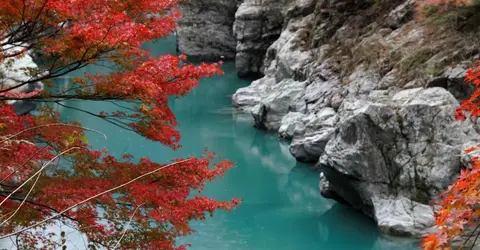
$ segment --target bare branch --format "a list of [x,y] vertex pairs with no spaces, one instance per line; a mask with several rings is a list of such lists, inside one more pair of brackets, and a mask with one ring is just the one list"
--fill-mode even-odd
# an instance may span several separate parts
[[0,238],[1,239],[13,236],[43,224],[44,223],[55,218],[64,214],[72,209],[98,197],[116,190],[126,186],[140,179],[155,173],[163,169],[183,163],[187,162],[192,160],[193,158],[188,159],[184,160],[165,165],[156,169],[141,175],[129,181],[115,187],[111,188],[96,195],[90,197],[65,209],[59,213],[51,216],[45,219],[30,226],[26,227],[22,229],[9,234],[1,235]]
[[80,147],[72,147],[58,154],[49,161],[42,166],[35,174],[30,177],[25,181],[18,187],[12,192],[1,202],[0,201],[0,206],[1,206],[14,194],[21,188],[24,186],[39,173],[49,165],[49,164],[62,155],[74,149],[80,149]]
[[28,131],[35,130],[41,128],[55,126],[62,126],[79,128],[84,130],[97,133],[103,135],[106,140],[107,138],[106,134],[103,133],[99,131],[81,126],[63,123],[53,123],[51,124],[45,124],[28,128],[21,131],[13,135],[9,136],[5,139],[2,141],[0,141],[0,145],[1,144],[15,137]]
[[[2,183],[6,180],[11,176],[17,172],[37,155],[42,151],[49,146],[51,146],[51,143],[49,142],[47,142],[47,145],[38,150],[28,159],[21,165],[13,171],[13,172],[9,174],[1,180],[0,179],[0,184]],[[55,140],[61,137],[57,137],[53,139]]]
[[0,226],[4,225],[6,223],[12,218],[16,215],[23,205],[28,198],[31,193],[36,185],[38,181],[41,176],[42,173],[40,172],[38,172],[37,177],[31,187],[27,194],[26,194],[24,198],[20,204],[17,208],[12,215],[10,215],[7,219],[0,223]]
[[121,241],[124,237],[128,228],[130,225],[137,211],[141,206],[145,204],[146,203],[143,203],[138,206],[137,206],[133,212],[133,213],[130,218],[126,225],[122,234],[120,238],[117,242],[113,248],[113,250],[117,249]]

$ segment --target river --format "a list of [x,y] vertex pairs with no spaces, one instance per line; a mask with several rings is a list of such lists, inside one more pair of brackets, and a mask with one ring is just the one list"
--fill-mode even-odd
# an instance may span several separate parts
[[[139,157],[143,156],[159,162],[166,162],[175,157],[185,157],[193,155],[201,155],[205,146],[209,149],[236,163],[237,167],[227,172],[224,178],[208,184],[203,192],[206,196],[226,200],[236,196],[244,202],[236,209],[229,213],[221,211],[204,221],[194,222],[193,226],[198,232],[185,238],[179,239],[179,243],[187,243],[192,244],[191,250],[217,249],[222,250],[266,250],[353,249],[357,250],[384,249],[416,249],[416,243],[407,242],[382,236],[372,221],[356,211],[332,201],[321,198],[318,187],[318,173],[310,169],[308,165],[297,163],[288,150],[288,144],[278,140],[276,134],[259,131],[252,126],[253,122],[248,114],[240,114],[233,109],[231,103],[231,95],[239,88],[250,84],[236,77],[233,63],[226,63],[223,68],[226,75],[202,80],[199,87],[186,97],[171,100],[170,104],[180,124],[179,129],[182,135],[182,148],[175,152],[157,143],[150,142],[131,132],[122,130],[98,119],[76,111],[61,109],[59,110],[65,118],[79,120],[87,127],[99,130],[107,134],[108,140],[96,135],[89,136],[89,141],[96,149],[107,148],[113,155],[119,155],[125,152]],[[175,40],[172,38],[147,45],[153,54],[175,53]],[[69,104],[96,112],[114,109],[111,104],[102,104],[90,102],[75,102]],[[94,66],[85,71],[98,71]]]

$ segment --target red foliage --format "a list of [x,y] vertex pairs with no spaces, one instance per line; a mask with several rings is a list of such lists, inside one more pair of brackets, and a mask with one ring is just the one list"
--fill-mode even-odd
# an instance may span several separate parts
[[[200,78],[222,73],[218,64],[203,64],[196,66],[186,63],[186,57],[165,56],[153,57],[140,47],[145,42],[164,37],[172,33],[178,13],[176,9],[177,0],[2,0],[0,6],[0,64],[8,65],[10,59],[24,57],[27,49],[41,52],[41,67],[23,69],[29,79],[16,81],[0,88],[0,238],[17,232],[23,249],[34,249],[40,243],[57,248],[59,243],[50,241],[50,236],[34,230],[22,230],[31,228],[40,229],[59,222],[69,224],[87,236],[91,246],[112,248],[121,238],[126,221],[132,221],[121,242],[121,249],[183,249],[175,245],[176,238],[193,232],[189,225],[190,220],[201,220],[218,209],[230,209],[239,204],[237,198],[227,202],[192,195],[192,191],[201,191],[206,182],[222,175],[232,165],[229,161],[219,160],[211,152],[202,158],[174,159],[179,163],[170,167],[144,158],[133,164],[130,154],[118,159],[103,151],[92,150],[85,140],[85,129],[76,121],[61,123],[58,114],[46,106],[39,109],[37,115],[17,116],[5,101],[20,100],[34,100],[38,102],[55,102],[62,106],[65,100],[75,99],[96,101],[119,100],[137,103],[131,107],[108,113],[104,112],[92,115],[175,149],[179,147],[180,134],[175,128],[177,122],[167,103],[169,96],[185,95],[198,84]],[[106,64],[115,69],[114,72],[91,75],[76,79],[68,89],[59,90],[48,81],[91,64]],[[51,165],[41,168],[43,163],[50,161],[59,153],[71,162],[70,170],[60,170]],[[41,81],[47,84],[46,89],[25,94],[18,92],[23,86]],[[119,186],[121,187],[75,207],[71,207],[91,197]],[[128,185],[124,184],[149,171],[153,173]],[[63,209],[61,216],[55,217]]]

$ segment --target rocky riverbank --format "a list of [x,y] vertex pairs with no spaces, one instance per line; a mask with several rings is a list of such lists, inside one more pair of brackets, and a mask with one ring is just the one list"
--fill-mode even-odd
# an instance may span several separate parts
[[381,230],[390,234],[406,236],[421,236],[430,231],[433,224],[433,210],[430,204],[432,199],[448,186],[462,167],[462,151],[478,139],[478,131],[471,123],[454,121],[453,114],[460,100],[468,96],[472,89],[462,81],[466,70],[479,56],[478,46],[470,38],[475,35],[468,32],[446,31],[433,28],[422,19],[415,18],[415,2],[411,0],[398,0],[385,3],[366,0],[287,0],[279,2],[247,0],[239,5],[232,28],[236,42],[236,64],[239,75],[262,75],[248,87],[239,89],[232,98],[234,107],[252,114],[256,127],[278,132],[280,137],[291,140],[290,151],[299,161],[316,163],[322,170],[320,187],[323,195],[349,204],[375,220]]
[[[28,81],[31,77],[25,74],[25,70],[29,69],[33,70],[38,68],[37,64],[34,61],[32,55],[28,54],[20,58],[16,58],[6,63],[0,64],[0,89],[11,87],[15,86],[22,82]],[[28,113],[33,110],[37,107],[37,103],[33,101],[7,101],[13,105],[15,112],[19,115],[23,115]],[[19,87],[14,90],[16,92],[25,93],[29,93],[34,91],[43,89],[43,83],[35,83],[31,84],[27,84]],[[22,51],[24,47],[20,46],[13,46],[7,45],[3,47],[4,51],[8,53],[14,53],[20,51]]]

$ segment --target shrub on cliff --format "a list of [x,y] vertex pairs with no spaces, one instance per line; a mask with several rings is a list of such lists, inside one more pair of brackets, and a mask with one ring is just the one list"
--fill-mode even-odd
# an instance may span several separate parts
[[[65,241],[65,234],[61,233],[62,242],[51,241],[53,235],[41,231],[48,226],[60,223],[68,225],[87,236],[89,248],[162,249],[176,249],[175,238],[192,233],[189,221],[201,219],[219,209],[232,209],[239,200],[225,202],[191,194],[192,189],[201,191],[205,183],[221,175],[231,166],[230,162],[220,161],[212,154],[207,154],[202,158],[175,159],[169,164],[155,163],[148,159],[139,159],[135,164],[132,156],[127,154],[118,159],[104,151],[93,150],[85,139],[85,131],[99,132],[83,127],[79,121],[62,121],[51,106],[44,105],[33,115],[18,116],[8,103],[12,101],[34,101],[40,103],[54,103],[70,109],[65,100],[113,101],[120,100],[131,103],[129,107],[120,106],[118,111],[97,113],[81,110],[97,118],[131,131],[175,149],[179,147],[180,134],[175,128],[177,122],[167,103],[169,97],[185,95],[198,84],[200,78],[222,73],[217,64],[202,64],[195,66],[185,62],[186,58],[169,55],[154,57],[141,47],[145,42],[168,36],[173,30],[178,14],[175,10],[178,0],[36,0],[2,0],[0,4],[0,64],[4,72],[20,71],[22,78],[9,77],[5,73],[0,80],[0,240],[15,235],[19,249],[35,249],[41,244],[44,248],[60,248]],[[70,86],[59,90],[51,80],[88,65],[107,65],[113,72],[101,74],[90,74],[75,79]],[[29,51],[39,52],[39,67],[12,68],[12,62],[26,56]],[[72,163],[69,172],[50,167],[60,156]],[[44,82],[46,88],[25,93],[25,87]]]
[[438,28],[459,30],[464,31],[479,31],[478,23],[480,22],[480,0],[422,0],[418,2],[418,10],[422,15],[420,16],[427,18],[427,20]]

